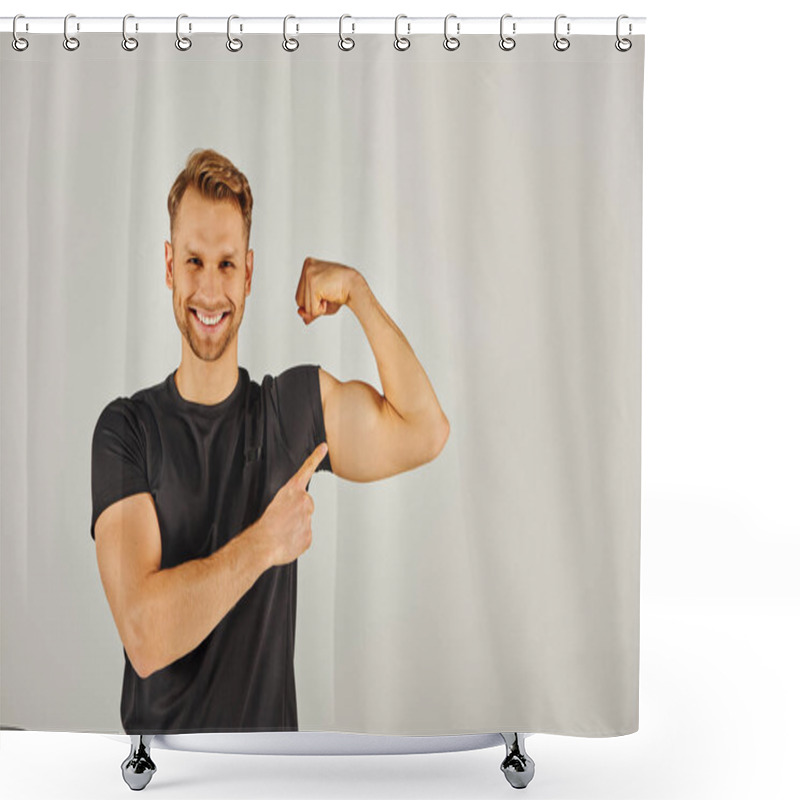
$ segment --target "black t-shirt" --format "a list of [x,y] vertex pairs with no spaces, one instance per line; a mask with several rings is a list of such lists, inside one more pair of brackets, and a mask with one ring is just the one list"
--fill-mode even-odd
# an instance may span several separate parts
[[[148,491],[154,498],[162,542],[162,570],[190,560],[207,557],[258,519],[276,494],[318,445],[326,440],[317,365],[304,364],[287,369],[275,378],[267,374],[259,386],[240,365],[238,384],[225,400],[208,406],[181,398],[172,373],[161,383],[109,402],[100,415],[92,439],[92,539],[97,518],[107,506],[129,495]],[[125,657],[121,705],[121,722],[126,733],[167,733],[298,730],[293,662],[295,633],[297,560],[267,569],[197,648],[142,680]],[[317,468],[332,471],[328,453]]]

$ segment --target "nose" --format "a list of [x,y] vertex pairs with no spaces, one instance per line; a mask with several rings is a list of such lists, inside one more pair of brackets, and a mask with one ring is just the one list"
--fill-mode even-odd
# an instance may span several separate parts
[[224,279],[221,270],[208,269],[204,269],[199,272],[196,281],[194,296],[196,302],[205,306],[207,310],[217,309],[223,306],[227,306],[225,294]]

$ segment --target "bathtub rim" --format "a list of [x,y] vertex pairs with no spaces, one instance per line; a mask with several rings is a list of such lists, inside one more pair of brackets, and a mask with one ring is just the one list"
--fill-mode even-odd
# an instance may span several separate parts
[[[421,735],[388,735],[319,731],[291,731],[287,732],[243,732],[155,734],[150,745],[151,749],[230,754],[277,755],[381,755],[439,753],[475,750],[504,745],[504,740],[500,733]],[[113,740],[130,744],[130,734],[101,734]],[[530,733],[519,733],[520,738],[528,737]]]

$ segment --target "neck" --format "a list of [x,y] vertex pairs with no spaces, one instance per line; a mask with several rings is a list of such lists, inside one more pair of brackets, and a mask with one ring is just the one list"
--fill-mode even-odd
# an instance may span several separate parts
[[222,357],[214,361],[204,361],[196,357],[193,353],[188,358],[184,355],[175,375],[175,381],[177,389],[182,398],[188,401],[208,405],[216,404],[226,399],[235,390],[239,376],[239,368],[235,348],[230,348]]

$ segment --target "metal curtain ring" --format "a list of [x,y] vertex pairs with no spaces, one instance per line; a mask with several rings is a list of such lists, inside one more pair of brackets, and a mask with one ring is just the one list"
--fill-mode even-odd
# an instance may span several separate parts
[[242,40],[231,36],[231,19],[239,19],[238,15],[232,15],[228,17],[227,28],[227,39],[226,46],[229,51],[234,52],[238,52],[243,46]]
[[[407,15],[401,14],[395,18],[395,35],[394,46],[397,50],[402,51],[406,50],[410,47],[411,43],[409,38],[399,36],[399,20],[403,18],[407,19]],[[407,23],[408,32],[410,35],[410,23]]]
[[[283,39],[282,45],[283,49],[289,52],[295,51],[299,46],[299,41],[295,38],[287,36],[287,23],[289,19],[297,19],[292,15],[288,15],[284,17],[283,30]],[[300,26],[295,26],[298,31]]]
[[28,40],[19,36],[16,29],[17,20],[21,18],[25,18],[23,14],[18,14],[13,18],[12,31],[13,36],[12,41],[12,47],[19,52],[23,51],[27,48],[29,43]]
[[[346,18],[354,19],[348,14],[343,14],[339,20],[339,40],[338,45],[341,50],[346,51],[352,50],[355,46],[355,42],[353,38],[343,36],[343,20]],[[355,23],[352,23],[352,32],[355,32]]]
[[[457,14],[449,14],[445,17],[444,24],[444,38],[443,45],[447,50],[452,51],[456,50],[460,45],[460,40],[456,37],[450,37],[447,32],[448,20],[451,18],[456,18]],[[460,33],[460,23],[457,22],[457,34]]]
[[[560,14],[555,17],[554,28],[554,33],[555,39],[553,45],[555,49],[562,52],[568,49],[570,45],[570,41],[564,37],[560,37],[558,33],[558,20],[562,18],[567,18],[566,14]],[[567,36],[570,32],[570,24],[568,21],[567,26]]]
[[67,31],[68,19],[77,17],[75,14],[70,13],[65,16],[64,23],[64,39],[63,43],[64,48],[70,51],[76,50],[80,44],[79,40],[75,37],[68,36]]
[[138,46],[138,40],[133,37],[129,37],[126,32],[126,24],[128,19],[135,16],[131,14],[127,14],[123,17],[122,28],[122,40],[121,45],[124,50],[131,51],[135,50]]
[[[626,15],[621,15],[617,17],[616,24],[616,39],[615,46],[618,51],[622,52],[626,52],[631,49],[632,43],[630,39],[624,38],[620,38],[620,20],[630,18]],[[629,30],[628,31],[629,35],[632,32],[632,28],[629,22],[628,26]]]
[[[176,19],[176,39],[175,44],[176,48],[182,51],[186,51],[192,46],[192,42],[190,38],[182,36],[180,33],[180,20],[189,16],[186,14],[179,14]],[[188,28],[191,32],[191,23]]]
[[[503,14],[500,20],[500,39],[499,46],[502,50],[507,51],[512,49],[515,47],[516,43],[515,39],[511,36],[505,35],[503,30],[505,18],[511,18],[512,14]],[[512,23],[512,32],[515,33],[515,23]]]

